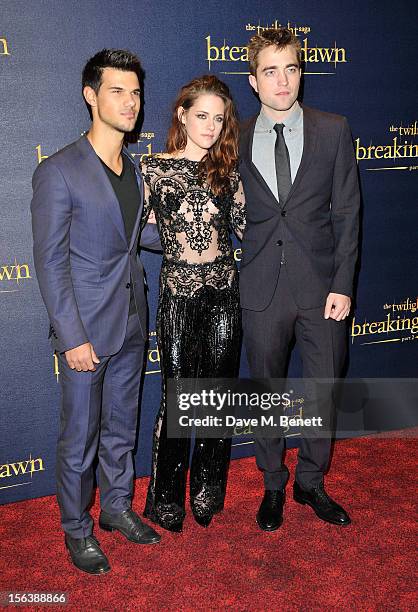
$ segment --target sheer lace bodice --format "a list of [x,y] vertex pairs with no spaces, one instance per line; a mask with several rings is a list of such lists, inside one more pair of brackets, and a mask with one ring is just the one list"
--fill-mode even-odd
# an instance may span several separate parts
[[211,284],[218,288],[222,288],[222,270],[224,273],[223,283],[230,285],[233,275],[233,263],[230,230],[233,230],[240,239],[245,226],[245,205],[243,189],[237,172],[231,178],[231,188],[229,193],[216,196],[212,193],[207,184],[201,184],[198,178],[198,162],[182,158],[165,158],[149,157],[142,165],[145,187],[143,225],[145,224],[151,211],[155,212],[166,262],[172,276],[176,269],[178,279],[172,289],[179,290],[178,282],[182,284],[184,294],[187,285],[191,293],[204,284]]

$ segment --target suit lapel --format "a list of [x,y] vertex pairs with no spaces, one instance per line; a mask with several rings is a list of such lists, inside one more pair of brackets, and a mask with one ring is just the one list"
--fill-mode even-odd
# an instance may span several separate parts
[[265,192],[265,193],[276,210],[279,205],[279,203],[267,184],[263,177],[252,160],[252,153],[254,134],[257,116],[255,116],[246,127],[243,132],[243,145],[244,161],[246,162],[247,166],[260,186]]
[[303,109],[303,127],[304,139],[302,157],[299,167],[290,191],[286,200],[285,207],[287,207],[293,195],[302,181],[303,177],[314,157],[317,141],[317,127],[314,114],[310,108],[301,105]]
[[143,181],[142,176],[136,164],[129,153],[129,152],[124,146],[123,152],[134,166],[139,192],[139,198],[140,198],[136,220],[134,226],[132,233],[131,240],[129,247],[131,249],[134,243],[138,233],[143,209]]
[[90,190],[94,186],[97,192],[97,197],[100,203],[105,209],[122,238],[126,242],[126,235],[120,206],[112,186],[103,167],[101,162],[87,138],[84,136],[79,139],[78,144],[79,149],[85,159],[85,164],[87,164],[87,171]]

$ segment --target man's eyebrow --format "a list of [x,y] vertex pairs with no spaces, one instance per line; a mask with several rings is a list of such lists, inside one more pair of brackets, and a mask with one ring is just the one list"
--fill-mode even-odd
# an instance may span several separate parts
[[[109,89],[111,89],[123,91],[123,90],[127,88],[125,88],[121,86],[113,85],[108,85]],[[131,91],[136,92],[140,93],[141,89],[139,88],[135,88],[135,89]]]
[[[271,65],[273,66],[269,66],[262,68],[262,72],[268,71],[269,70],[276,69],[279,67],[276,65]],[[294,63],[290,63],[285,65],[285,68],[294,67],[298,68],[299,67],[298,64]]]

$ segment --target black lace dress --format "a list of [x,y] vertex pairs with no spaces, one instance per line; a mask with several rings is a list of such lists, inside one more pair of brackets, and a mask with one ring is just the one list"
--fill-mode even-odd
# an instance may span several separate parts
[[[166,379],[192,378],[237,377],[239,363],[241,324],[237,272],[230,237],[231,228],[240,238],[245,227],[245,206],[242,185],[236,172],[231,178],[229,192],[216,197],[206,184],[201,184],[198,177],[198,163],[184,158],[148,158],[142,167],[145,184],[144,225],[152,209],[155,213],[163,249],[157,324],[157,337],[160,354],[163,383],[161,407],[156,420],[153,443],[153,465],[144,515],[168,530],[180,530],[185,514],[186,481],[191,441],[186,438],[167,438]],[[223,508],[230,456],[231,439],[196,439],[193,452],[190,474],[190,499],[194,517],[201,522]]]

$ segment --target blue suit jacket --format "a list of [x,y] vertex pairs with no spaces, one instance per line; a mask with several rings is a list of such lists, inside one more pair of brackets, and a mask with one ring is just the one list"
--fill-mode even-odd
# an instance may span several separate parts
[[[125,336],[130,300],[129,283],[133,283],[137,308],[146,308],[143,267],[137,254],[140,222],[143,205],[143,183],[139,171],[135,166],[140,194],[138,213],[130,244],[127,241],[120,206],[110,182],[101,163],[85,135],[41,163],[33,175],[33,197],[31,205],[34,246],[34,262],[41,293],[50,318],[53,346],[57,351],[62,352],[91,341],[97,355],[114,355],[121,347]],[[159,250],[161,247],[156,226],[148,225],[142,233],[141,246]],[[134,163],[130,155],[124,151],[129,160]]]

